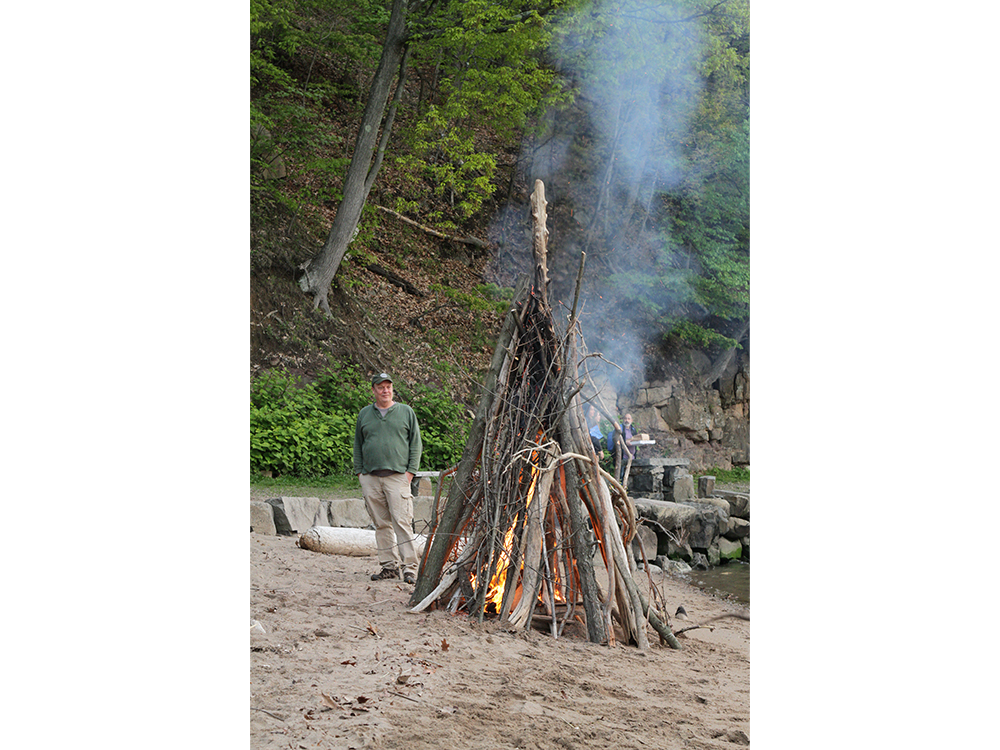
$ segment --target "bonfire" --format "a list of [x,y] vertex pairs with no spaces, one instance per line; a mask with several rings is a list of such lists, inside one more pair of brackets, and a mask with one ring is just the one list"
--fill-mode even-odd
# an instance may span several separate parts
[[[648,649],[647,624],[659,634],[661,643],[681,648],[667,624],[666,612],[651,605],[636,586],[628,548],[637,530],[636,510],[624,487],[599,466],[583,415],[583,382],[578,377],[578,358],[583,344],[577,309],[585,259],[582,254],[572,306],[564,332],[557,332],[548,298],[546,205],[543,182],[536,181],[532,197],[534,271],[520,280],[501,331],[468,440],[459,464],[447,472],[453,476],[446,499],[436,503],[415,589],[410,601],[413,612],[438,607],[479,618],[495,617],[515,630],[539,623],[558,638],[569,621],[585,623],[590,642],[615,644],[617,623],[625,643]],[[600,553],[608,579],[600,587],[593,562]]]

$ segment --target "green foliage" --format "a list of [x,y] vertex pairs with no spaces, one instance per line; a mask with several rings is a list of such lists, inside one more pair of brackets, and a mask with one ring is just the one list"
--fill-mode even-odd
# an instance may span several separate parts
[[744,120],[741,128],[733,130],[713,144],[709,167],[703,167],[707,174],[699,179],[695,178],[679,195],[673,220],[674,240],[690,251],[697,260],[699,275],[695,285],[698,301],[712,314],[727,320],[746,317],[749,305],[749,122]]
[[688,320],[680,320],[667,333],[696,348],[707,349],[717,346],[728,348],[734,347],[741,348],[738,342],[711,329]]
[[471,294],[440,284],[432,284],[429,288],[431,292],[438,293],[456,302],[471,312],[493,312],[497,314],[504,314],[513,298],[513,290],[509,288],[503,289],[493,284],[481,285],[475,287],[476,294]]
[[533,0],[497,4],[486,0],[452,0],[434,5],[428,15],[413,20],[413,65],[435,68],[437,85],[422,104],[422,113],[408,137],[408,150],[396,160],[416,194],[433,196],[436,208],[428,212],[428,219],[446,228],[475,214],[494,193],[497,180],[496,140],[485,144],[483,135],[511,143],[545,102],[565,96],[555,84],[552,72],[541,65],[542,55],[551,34],[549,22],[538,11],[552,9],[553,3]]
[[718,467],[713,467],[696,475],[696,479],[701,476],[714,476],[717,483],[726,484],[749,484],[750,480],[750,472],[749,468],[736,466],[731,469],[722,469]]
[[291,81],[291,76],[277,63],[280,57],[293,55],[301,42],[301,35],[293,22],[294,0],[250,0],[250,21],[251,51],[250,62],[251,86],[269,83],[288,85]]
[[325,409],[322,397],[312,385],[302,386],[298,378],[278,372],[269,372],[253,381],[251,390],[250,445],[252,472],[270,471],[276,474],[291,474],[308,477],[350,471],[353,458],[353,419],[343,411],[330,412]]
[[[281,228],[293,219],[307,224],[312,220],[314,207],[341,199],[340,178],[349,162],[342,131],[331,125],[330,106],[359,106],[362,85],[356,76],[377,63],[388,9],[380,0],[252,0],[250,10],[251,145],[250,164],[251,200],[251,261],[253,268],[269,267],[279,258],[294,266],[304,259],[295,256],[296,245]],[[269,178],[267,166],[279,155],[283,158],[289,180]],[[344,71],[334,78],[320,71]],[[329,227],[313,227],[320,233]]]
[[[749,311],[749,7],[747,0],[682,0],[666,6],[634,0],[593,5],[589,12],[569,15],[557,34],[553,52],[573,84],[578,105],[551,117],[552,129],[543,136],[554,140],[574,126],[585,136],[575,138],[570,151],[576,183],[590,182],[593,193],[588,209],[591,213],[587,251],[606,261],[607,278],[590,277],[617,301],[620,311],[663,336],[674,333],[690,343],[715,344],[730,340],[711,328],[721,322],[747,319]],[[677,329],[679,320],[693,321]]]
[[[370,384],[357,368],[348,365],[329,369],[312,382],[304,383],[298,378],[279,371],[270,371],[253,380],[251,388],[251,471],[257,473],[270,472],[277,476],[293,476],[312,479],[325,476],[345,476],[353,471],[353,442],[357,413],[372,400]],[[440,469],[458,462],[467,439],[470,420],[464,408],[450,399],[447,394],[424,386],[414,386],[411,395],[403,384],[397,385],[397,400],[410,404],[418,416],[423,444],[421,470]]]
[[[314,387],[322,399],[324,408],[333,411],[339,411],[356,416],[358,412],[372,400],[370,383],[358,367],[351,365],[340,365],[329,368],[315,380]],[[352,442],[353,440],[353,423],[352,425]]]
[[420,425],[423,450],[421,461],[421,470],[439,470],[456,464],[460,459],[466,443],[471,425],[471,418],[463,406],[454,402],[446,393],[421,385],[414,386],[410,404],[417,415]]
[[495,158],[492,154],[477,152],[472,132],[452,127],[451,122],[439,108],[432,106],[422,120],[417,124],[411,152],[398,158],[397,162],[413,186],[418,189],[421,183],[450,209],[446,212],[443,208],[429,213],[428,218],[445,228],[453,228],[456,224],[446,217],[453,213],[463,220],[473,215],[494,192]]
[[328,369],[312,383],[303,384],[300,379],[278,371],[269,371],[253,381],[251,391],[251,469],[257,472],[270,471],[277,475],[292,475],[307,477],[351,473],[353,466],[353,444],[356,415],[370,399],[370,390],[363,376],[353,366]]
[[641,320],[646,326],[655,326],[666,331],[671,327],[687,304],[693,302],[695,298],[693,286],[694,272],[680,263],[667,237],[661,239],[641,254],[637,253],[634,268],[608,275],[607,281],[612,297],[618,300],[619,308],[627,310],[632,319]]

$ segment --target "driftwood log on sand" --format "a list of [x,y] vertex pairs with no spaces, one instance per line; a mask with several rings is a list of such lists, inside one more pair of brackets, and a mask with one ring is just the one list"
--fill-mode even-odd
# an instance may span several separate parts
[[[374,530],[354,528],[321,526],[313,526],[301,534],[297,542],[297,547],[320,553],[353,556],[368,556],[376,553],[377,548]],[[426,541],[426,536],[418,534],[415,538],[417,554],[422,554]]]
[[[512,628],[528,628],[536,616],[557,638],[570,619],[584,619],[591,642],[615,644],[617,623],[625,643],[648,648],[647,626],[651,626],[670,647],[681,648],[669,627],[644,598],[632,577],[627,549],[636,532],[636,509],[622,486],[599,468],[584,419],[576,363],[580,333],[577,310],[585,256],[581,260],[573,306],[564,332],[557,333],[548,299],[546,205],[542,181],[536,181],[532,196],[534,271],[530,282],[522,277],[503,325],[470,434],[443,508],[435,515],[410,604],[414,612],[437,606],[479,617],[495,616]],[[607,577],[600,586],[593,563],[594,553],[602,555]]]

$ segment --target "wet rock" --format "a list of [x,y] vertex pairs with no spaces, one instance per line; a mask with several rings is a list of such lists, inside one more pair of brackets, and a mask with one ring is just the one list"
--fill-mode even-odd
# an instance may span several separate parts
[[720,560],[739,560],[742,556],[742,545],[738,542],[731,541],[723,537],[719,539],[718,545]]

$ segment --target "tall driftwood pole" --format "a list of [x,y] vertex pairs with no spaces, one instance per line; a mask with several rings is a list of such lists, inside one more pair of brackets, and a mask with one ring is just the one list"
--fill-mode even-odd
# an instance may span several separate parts
[[533,219],[533,245],[535,290],[544,306],[548,306],[547,294],[549,281],[547,267],[547,240],[548,236],[547,221],[547,203],[545,199],[544,184],[541,180],[536,180],[533,193],[530,200]]

